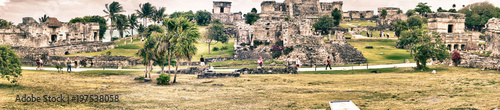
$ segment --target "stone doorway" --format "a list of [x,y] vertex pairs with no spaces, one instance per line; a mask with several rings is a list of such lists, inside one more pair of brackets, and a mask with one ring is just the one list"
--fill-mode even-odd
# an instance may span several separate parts
[[453,25],[448,25],[448,33],[453,33]]
[[94,41],[99,41],[97,40],[98,38],[97,34],[99,33],[95,32],[94,32]]
[[220,9],[220,13],[224,13],[224,7],[221,7]]
[[56,42],[57,40],[57,35],[51,35],[51,42]]

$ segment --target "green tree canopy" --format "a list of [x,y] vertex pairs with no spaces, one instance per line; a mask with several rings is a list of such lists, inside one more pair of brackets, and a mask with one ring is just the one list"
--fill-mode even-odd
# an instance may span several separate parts
[[257,13],[257,9],[256,8],[252,8],[251,11],[253,13]]
[[201,10],[197,11],[195,15],[195,19],[198,25],[202,26],[206,26],[209,25],[209,24],[211,20],[211,13],[205,10],[206,11],[202,11]]
[[191,11],[183,12],[175,12],[173,13],[168,17],[172,19],[173,18],[178,18],[182,17],[188,19],[186,20],[193,21],[191,20],[195,19],[195,13],[194,15],[193,11],[189,10]]
[[226,43],[228,42],[229,36],[225,33],[225,29],[223,24],[221,23],[219,19],[214,19],[207,29],[207,31],[205,33],[205,40],[208,44],[209,55],[210,53],[211,47],[209,46],[213,45],[212,42],[218,43],[216,42]]
[[166,8],[164,7],[160,7],[156,10],[157,9],[153,9],[153,14],[152,19],[154,22],[159,24],[160,23],[164,20],[165,17],[167,17],[166,13],[165,15]]
[[341,20],[342,20],[342,14],[341,10],[340,10],[336,8],[332,11],[332,13],[331,14],[334,20],[336,21],[334,23],[336,27],[337,26],[339,25]]
[[413,29],[422,28],[423,23],[424,25],[423,19],[419,16],[412,16],[407,19],[408,27],[408,28]]
[[409,29],[408,27],[408,23],[405,21],[397,21],[395,25],[394,26],[394,30],[397,37],[399,37],[402,31],[408,30]]
[[383,9],[381,12],[380,16],[383,18],[385,18],[387,15],[387,10]]
[[319,20],[315,21],[317,22],[313,24],[314,29],[316,30],[320,30],[323,32],[321,33],[326,33],[329,29],[335,26],[335,20],[331,17],[329,15],[325,15],[323,16],[317,19]]
[[491,18],[495,17],[499,18],[500,16],[500,8],[496,7],[492,4],[488,2],[477,2],[479,3],[470,4],[463,8],[458,11],[460,13],[466,14],[466,20],[465,24],[469,29],[480,30],[481,30],[488,21]]
[[260,16],[258,14],[254,13],[247,13],[246,16],[246,22],[244,23],[248,24],[253,25],[255,21],[256,22],[259,18],[260,20]]
[[125,37],[123,36],[124,34],[124,30],[127,28],[129,23],[128,24],[128,19],[126,15],[121,14],[117,14],[119,15],[116,15],[116,26],[119,31],[120,38],[121,38]]
[[446,12],[448,11],[441,8],[443,7],[439,7],[437,10],[437,12]]
[[410,10],[407,10],[406,14],[407,16],[411,16],[416,15],[416,12],[412,9],[408,9]]
[[44,23],[49,17],[49,15],[48,17],[45,13],[44,16],[40,17],[39,19],[40,23]]
[[22,64],[18,57],[12,49],[8,46],[4,45],[0,45],[0,68],[1,78],[5,78],[12,83],[16,83],[18,79],[19,76],[22,76],[21,72],[22,72],[21,66]]
[[445,59],[449,58],[449,53],[447,52],[448,48],[444,43],[440,36],[436,33],[435,32],[430,34],[429,35],[430,32],[426,29],[418,29],[414,30],[408,30],[403,32],[402,35],[405,36],[407,35],[414,36],[415,40],[413,45],[412,50],[415,51],[414,60],[415,60],[417,65],[417,69],[422,70],[427,70],[429,69],[426,65],[428,59],[434,58],[438,60],[442,61]]
[[432,13],[432,10],[429,8],[432,7],[426,4],[428,3],[423,3],[422,2],[418,3],[418,4],[414,10],[420,14],[420,15],[424,15],[426,13]]
[[0,19],[0,29],[5,28],[10,28],[10,27],[13,23],[6,20]]
[[136,10],[136,12],[139,16],[139,17],[143,19],[143,24],[145,27],[149,24],[147,23],[149,18],[153,18],[154,13],[155,9],[154,5],[153,7],[148,1],[147,3],[141,4],[139,4],[139,9]]

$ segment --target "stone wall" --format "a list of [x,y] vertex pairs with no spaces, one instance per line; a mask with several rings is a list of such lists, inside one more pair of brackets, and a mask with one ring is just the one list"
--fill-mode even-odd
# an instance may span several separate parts
[[297,74],[297,68],[294,66],[289,66],[291,67],[277,68],[271,67],[255,68],[245,68],[238,70],[235,71],[235,72],[243,74]]
[[486,44],[486,50],[492,52],[491,57],[493,57],[500,58],[500,19],[498,18],[493,18],[488,21],[488,22],[485,26]]
[[[7,44],[13,46],[38,47],[48,47],[53,45],[57,43],[65,43],[86,42],[99,41],[99,23],[64,23],[59,27],[50,27],[48,23],[36,23],[28,17],[29,18],[23,18],[24,22],[16,26],[13,26],[9,29],[0,29],[0,44]],[[57,19],[53,18],[54,19],[57,21]]]
[[[431,31],[439,33],[447,33],[464,34],[465,32],[465,18],[466,20],[465,14],[457,13],[441,12],[437,12],[439,13],[431,13],[427,14],[428,25],[428,29]],[[451,26],[451,29],[448,28]],[[451,31],[453,32],[448,32]]]
[[392,16],[400,14],[397,12],[401,9],[400,8],[394,7],[381,7],[379,8],[378,9],[378,14],[381,14],[382,12],[382,10],[386,10],[387,12],[387,16]]
[[287,17],[292,18],[305,19],[312,18],[316,18],[325,15],[330,15],[332,10],[336,8],[342,11],[342,7],[343,3],[342,1],[324,2],[321,2],[318,0],[285,0],[284,2],[280,3],[278,3],[274,1],[264,1],[261,3],[261,7],[262,13],[260,14],[261,18],[265,19],[266,20],[274,20],[283,19]]
[[[499,58],[487,57],[481,57],[476,55],[464,53],[461,53],[462,58],[461,63],[457,66],[461,67],[474,68],[481,68],[493,70],[500,70],[500,60]],[[450,65],[450,67],[452,62],[451,60],[447,62],[446,61],[445,65]]]
[[406,14],[402,13],[402,14],[389,15],[389,13],[385,18],[381,17],[378,17],[377,20],[377,27],[381,28],[379,29],[387,30],[391,30],[393,29],[393,25],[395,25],[397,21],[405,21],[409,18],[408,17]]
[[[67,59],[71,60],[72,62],[72,66],[76,68],[79,67],[119,67],[117,68],[135,66],[141,63],[139,62],[140,58],[135,58],[123,56],[115,56],[103,55],[99,55],[97,56],[46,56],[41,58],[44,62],[44,66],[52,66],[57,65],[66,66],[66,63]],[[22,59],[22,63],[25,65],[36,65],[36,60],[26,59]]]
[[344,12],[343,15],[343,21],[346,22],[352,21],[367,20],[376,20],[376,16],[374,16],[374,11],[369,10],[367,11],[352,11]]

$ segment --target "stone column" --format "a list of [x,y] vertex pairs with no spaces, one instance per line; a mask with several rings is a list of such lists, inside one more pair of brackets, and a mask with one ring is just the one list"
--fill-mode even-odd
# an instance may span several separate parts
[[451,51],[452,51],[456,50],[454,48],[455,44],[451,44]]
[[459,50],[462,50],[462,48],[461,48],[463,44],[459,44],[458,46]]

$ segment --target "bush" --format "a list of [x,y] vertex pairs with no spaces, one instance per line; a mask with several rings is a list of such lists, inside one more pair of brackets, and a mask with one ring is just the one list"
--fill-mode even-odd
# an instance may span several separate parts
[[156,79],[158,83],[156,84],[161,85],[169,85],[170,83],[169,84],[170,80],[170,76],[167,75],[167,74],[163,74],[161,75]]
[[288,17],[287,17],[283,20],[288,21],[291,19]]
[[286,56],[287,55],[295,49],[292,47],[288,47],[284,49],[283,52]]
[[58,74],[61,70],[62,72],[63,66],[56,64],[55,66],[56,70],[57,68]]
[[456,52],[455,50],[452,55],[452,59],[454,66],[458,66],[456,65],[460,64],[461,57],[459,52],[458,54],[457,50]]
[[118,37],[112,37],[111,40],[112,41],[118,40],[120,38]]
[[219,51],[219,48],[217,47],[213,47],[212,51]]
[[258,40],[254,40],[254,42],[253,40],[254,46],[258,46],[262,44],[263,44],[263,42]]
[[272,53],[272,57],[275,58],[279,58],[281,55],[281,51],[273,51]]
[[107,51],[106,54],[107,55],[111,55],[111,51]]
[[228,50],[229,49],[228,46],[224,46],[220,49],[223,50]]
[[0,45],[0,76],[1,76],[0,78],[5,78],[12,83],[16,83],[19,76],[22,76],[22,71],[21,66],[22,64],[18,57],[15,53],[15,51],[11,50],[12,49],[8,46]]
[[266,42],[268,41],[264,42],[264,43],[266,46],[270,44],[270,42]]

